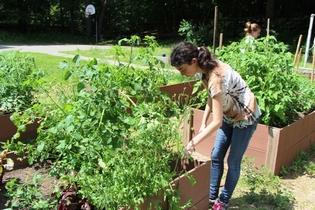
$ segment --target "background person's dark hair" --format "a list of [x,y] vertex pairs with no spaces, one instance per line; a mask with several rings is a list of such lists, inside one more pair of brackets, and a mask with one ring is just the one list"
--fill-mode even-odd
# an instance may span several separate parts
[[248,22],[245,23],[244,33],[245,32],[247,34],[251,34],[251,33],[256,31],[261,30],[261,28],[257,23],[248,21]]
[[176,45],[173,49],[170,57],[171,65],[175,67],[179,67],[183,64],[191,64],[192,59],[196,57],[198,64],[202,70],[207,71],[211,71],[214,67],[218,66],[217,62],[216,62],[215,58],[206,47],[201,47],[199,48],[193,44],[189,42],[180,42],[180,43]]

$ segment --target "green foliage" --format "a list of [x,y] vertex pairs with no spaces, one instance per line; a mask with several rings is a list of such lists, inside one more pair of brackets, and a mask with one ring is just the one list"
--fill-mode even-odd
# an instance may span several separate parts
[[293,205],[295,198],[294,200],[293,194],[281,185],[280,179],[278,176],[274,176],[267,168],[263,167],[259,169],[255,169],[253,166],[253,162],[249,160],[245,160],[243,164],[242,171],[242,179],[245,183],[248,188],[249,188],[249,192],[246,193],[245,198],[249,203],[253,204],[258,207],[262,205],[271,205],[279,209],[289,209]]
[[7,182],[5,187],[7,191],[7,194],[9,198],[9,205],[10,209],[25,209],[40,210],[53,209],[56,205],[56,199],[54,199],[50,197],[45,197],[39,189],[41,180],[41,176],[39,175],[34,175],[31,180],[30,183],[20,183],[15,179],[11,179],[11,180]]
[[0,55],[0,99],[1,97],[0,106],[0,113],[8,113],[16,111],[20,111],[25,109],[29,107],[35,102],[34,93],[35,89],[39,83],[39,79],[43,74],[37,69],[33,58],[23,55],[16,52],[12,53],[4,54]]
[[[166,73],[166,71],[163,71],[165,67],[165,64],[159,59],[155,56],[155,52],[159,46],[154,36],[145,36],[142,40],[139,36],[133,35],[128,39],[128,38],[121,39],[118,43],[118,46],[114,46],[115,56],[115,58],[118,62],[120,66],[124,65],[124,63],[120,62],[122,60],[121,57],[126,58],[128,58],[128,61],[127,66],[130,67],[130,65],[134,63],[134,61],[141,61],[141,63],[143,63],[147,66],[148,66],[150,71],[162,71]],[[127,53],[121,47],[124,43],[130,46],[130,51],[131,52]],[[135,47],[138,47],[138,53],[134,52],[135,51]]]
[[263,113],[262,122],[268,125],[281,127],[289,124],[299,118],[299,113],[309,112],[314,108],[315,102],[315,92],[314,85],[310,81],[294,72],[292,64],[292,54],[287,51],[287,46],[282,43],[277,41],[274,37],[270,36],[256,40],[249,44],[245,39],[239,42],[235,42],[228,46],[222,48],[218,53],[218,57],[222,60],[230,64],[233,68],[237,70],[246,81],[248,85],[254,93],[258,100],[259,105]]
[[154,54],[156,50],[159,46],[154,36],[145,36],[143,40],[144,42],[145,47],[141,48],[137,57],[137,59],[142,61],[146,64],[148,65],[150,71],[161,71],[165,66],[165,64],[154,55]]
[[[129,38],[130,39],[126,38],[119,40],[118,45],[113,46],[114,56],[120,67],[125,66],[128,68],[142,68],[147,69],[160,80],[160,86],[168,84],[169,82],[180,81],[187,81],[187,77],[185,77],[176,72],[171,71],[165,67],[170,64],[166,65],[157,55],[157,50],[159,49],[159,45],[156,40],[155,36],[145,36],[143,39],[138,36],[134,35]],[[129,46],[129,51],[122,47],[123,44]],[[129,61],[127,63],[121,62],[125,60]]]
[[[40,119],[41,124],[38,130],[38,136],[34,144],[25,146],[21,150],[28,154],[30,162],[49,160],[53,163],[51,173],[58,176],[64,176],[73,184],[78,185],[82,196],[87,198],[98,208],[115,209],[122,206],[135,207],[141,203],[144,197],[151,196],[162,191],[173,200],[175,192],[169,184],[175,174],[170,168],[169,164],[180,150],[180,136],[178,132],[179,123],[178,112],[175,105],[170,98],[162,94],[159,89],[160,84],[165,78],[160,72],[147,69],[136,69],[124,65],[116,67],[103,65],[98,65],[95,60],[81,66],[77,55],[71,63],[63,63],[64,69],[67,73],[65,79],[76,78],[76,82],[70,91],[62,91],[45,104],[35,104],[32,108],[25,111],[22,116],[16,114],[13,118],[19,129],[23,129],[25,124],[31,120]],[[12,144],[7,147],[17,149],[22,146]],[[72,176],[74,171],[77,176]]]
[[[173,144],[170,140],[176,138],[174,130],[178,124],[172,124],[164,122],[162,125],[157,118],[146,119],[142,116],[131,119],[136,123],[134,127],[138,129],[131,132],[132,137],[128,139],[128,145],[117,149],[113,152],[105,151],[101,154],[101,159],[98,160],[98,167],[102,170],[98,170],[91,177],[91,171],[83,170],[79,171],[79,178],[78,182],[81,187],[81,193],[91,199],[92,203],[103,208],[110,206],[121,207],[136,206],[143,202],[146,197],[161,193],[160,190],[166,190],[166,195],[172,192],[169,186],[169,183],[175,174],[171,172],[169,165],[169,161],[174,158],[172,152],[169,152],[167,147]],[[147,106],[144,107],[148,115],[151,110]]]
[[281,174],[282,176],[286,176],[290,174],[293,175],[299,174],[303,174],[305,173],[309,175],[310,176],[315,177],[315,162],[313,161],[315,157],[315,145],[314,145],[307,151],[303,151],[299,153],[291,165],[287,167],[283,167],[281,170]]
[[203,24],[195,25],[191,22],[183,19],[180,23],[179,27],[178,32],[180,36],[184,37],[185,40],[196,44],[198,45],[202,45],[209,44],[210,42],[209,38],[211,37],[210,32],[211,34],[211,30],[210,25]]

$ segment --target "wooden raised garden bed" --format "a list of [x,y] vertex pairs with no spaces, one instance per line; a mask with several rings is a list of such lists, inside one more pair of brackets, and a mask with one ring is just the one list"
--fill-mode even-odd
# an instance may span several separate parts
[[[173,182],[177,189],[180,197],[180,203],[183,205],[190,201],[191,201],[192,205],[189,209],[196,210],[208,210],[209,196],[210,171],[210,161],[202,162],[196,161],[194,162],[198,164],[193,164],[189,166],[190,170],[189,170],[187,175],[182,175],[175,179]],[[192,177],[196,182],[194,184],[191,180]]]
[[[3,114],[5,115],[0,115],[0,143],[5,142],[11,139],[17,131],[17,129],[13,122],[10,119],[10,114]],[[26,131],[22,133],[19,139],[25,141],[29,141],[37,137],[37,129],[39,125],[38,123],[33,123],[26,126]],[[8,154],[8,158],[11,158],[14,162],[14,168],[15,170],[23,168],[28,166],[28,165],[27,161],[23,158],[20,157],[13,153]]]
[[[10,119],[10,114],[3,114],[5,115],[0,115],[0,142],[2,142],[11,139],[17,131],[17,129],[13,122]],[[37,133],[38,123],[33,123],[31,124],[26,126],[26,131],[21,134],[20,139],[23,140],[29,139],[33,139],[36,137]]]
[[175,101],[181,102],[182,103],[188,100],[191,96],[193,92],[194,84],[197,82],[195,81],[191,81],[187,82],[181,83],[178,84],[168,85],[160,87],[160,90],[165,93]]
[[[283,128],[278,128],[261,124],[258,124],[256,129],[250,142],[247,150],[245,156],[253,158],[256,166],[259,167],[263,165],[270,169],[272,173],[279,174],[282,166],[288,166],[300,151],[306,150],[313,144],[315,144],[315,111]],[[193,108],[191,118],[183,125],[184,139],[185,144],[198,132],[202,119],[203,113],[204,111]],[[206,140],[202,142],[197,146],[196,151],[210,159],[210,153],[214,144],[215,137],[216,133],[206,137]],[[184,84],[175,86],[175,87],[180,88],[175,92],[180,94],[184,90],[179,90]],[[170,95],[176,91],[174,91],[169,93]],[[208,120],[211,121],[211,115]],[[164,88],[163,91],[168,90]],[[172,98],[176,98],[174,95]],[[190,97],[189,95],[185,97]]]
[[[180,199],[180,204],[184,205],[190,202],[191,204],[190,210],[208,210],[209,194],[210,172],[210,161],[199,161],[195,160],[194,162],[192,161],[188,164],[186,164],[186,168],[187,172],[174,179],[170,184],[177,189]],[[159,209],[168,210],[170,205],[170,204],[163,200],[163,193],[147,198],[144,202],[139,208],[140,210],[155,209]],[[178,168],[177,170],[181,171],[183,168]],[[119,210],[127,210],[127,208],[123,208]]]

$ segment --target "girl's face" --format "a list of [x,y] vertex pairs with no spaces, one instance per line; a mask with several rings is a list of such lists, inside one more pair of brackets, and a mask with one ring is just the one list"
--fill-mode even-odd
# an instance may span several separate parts
[[182,74],[182,75],[190,77],[195,75],[198,71],[199,73],[199,67],[196,59],[194,58],[193,57],[191,64],[183,64],[180,66],[175,68]]
[[252,36],[255,38],[258,38],[260,36],[261,30],[259,29],[257,30],[252,32]]

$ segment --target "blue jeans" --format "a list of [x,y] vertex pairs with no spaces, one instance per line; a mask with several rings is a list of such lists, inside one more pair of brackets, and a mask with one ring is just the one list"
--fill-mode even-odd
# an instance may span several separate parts
[[220,195],[219,200],[225,203],[228,203],[230,199],[238,181],[240,174],[240,170],[241,162],[243,155],[246,150],[250,140],[257,126],[257,123],[248,126],[243,128],[234,127],[230,124],[223,122],[222,126],[217,132],[215,143],[211,155],[211,167],[210,171],[211,173],[209,198],[213,200],[218,198],[219,189],[221,180],[223,174],[224,166],[224,158],[229,147],[230,147],[229,155],[227,161],[228,165],[228,169],[224,187]]

